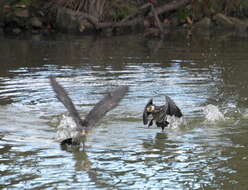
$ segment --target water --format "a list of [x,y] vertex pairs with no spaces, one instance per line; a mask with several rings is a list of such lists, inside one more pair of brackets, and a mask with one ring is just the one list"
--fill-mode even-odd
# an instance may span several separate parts
[[[59,35],[54,37],[36,37],[26,39],[22,38],[0,37],[0,126],[0,189],[7,189],[242,189],[248,189],[248,165],[248,124],[248,87],[247,73],[248,69],[248,41],[241,38],[206,37],[202,38],[185,39],[180,36],[172,36],[164,41],[144,39],[141,35],[104,38]],[[65,151],[59,145],[57,137],[57,127],[66,115],[66,110],[56,98],[49,84],[48,75],[56,75],[58,81],[67,89],[82,117],[103,97],[104,93],[119,85],[128,85],[131,89],[118,106],[99,122],[87,138],[85,152],[82,148]],[[163,94],[169,95],[181,109],[184,115],[185,125],[166,129],[164,133],[155,126],[148,128],[142,124],[142,112],[147,101],[154,96],[157,103],[163,104]]]

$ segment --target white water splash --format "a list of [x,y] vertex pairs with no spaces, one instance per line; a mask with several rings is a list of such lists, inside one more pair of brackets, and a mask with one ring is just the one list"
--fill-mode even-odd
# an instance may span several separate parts
[[62,115],[62,117],[59,124],[57,128],[57,132],[56,137],[57,141],[62,141],[68,138],[75,138],[79,136],[80,135],[78,131],[77,130],[76,124],[72,118],[70,116]]
[[244,110],[243,114],[242,114],[244,118],[248,118],[248,108]]
[[171,116],[167,115],[167,120],[169,123],[167,127],[172,128],[178,128],[183,125],[186,125],[186,119],[185,121],[184,117],[179,118],[174,116]]
[[221,112],[217,106],[210,104],[208,105],[203,108],[203,112],[205,115],[206,121],[214,122],[218,121],[222,121],[226,119],[225,118],[223,114]]

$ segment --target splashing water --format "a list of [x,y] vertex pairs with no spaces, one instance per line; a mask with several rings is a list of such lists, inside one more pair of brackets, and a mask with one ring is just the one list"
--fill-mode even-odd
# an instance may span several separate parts
[[80,135],[78,130],[77,129],[76,124],[73,119],[70,116],[64,115],[63,114],[59,124],[57,128],[56,140],[60,142],[66,139],[71,138],[75,138],[79,136]]
[[247,119],[248,119],[248,108],[246,109],[245,110],[243,114],[243,117]]
[[219,121],[225,120],[225,118],[223,114],[222,114],[217,106],[211,104],[209,105],[208,105],[203,108],[203,112],[205,115],[206,121],[214,122]]
[[167,115],[167,120],[169,123],[167,127],[172,128],[178,128],[183,125],[186,125],[186,119],[185,121],[184,117],[179,118],[174,116],[171,116]]

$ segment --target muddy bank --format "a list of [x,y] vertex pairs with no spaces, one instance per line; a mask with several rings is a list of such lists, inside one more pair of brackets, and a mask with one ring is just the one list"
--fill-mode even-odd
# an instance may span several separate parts
[[[145,1],[122,2],[117,0],[107,1],[101,0],[89,1],[88,4],[80,4],[81,3],[87,3],[87,1],[80,1],[74,0],[74,4],[69,4],[62,0],[60,1],[54,0],[49,3],[39,0],[32,0],[13,1],[2,1],[0,5],[0,27],[5,33],[18,35],[23,33],[40,34],[44,34],[56,32],[66,32],[84,34],[100,33],[104,35],[109,35],[127,33],[141,31],[145,36],[160,37],[166,36],[167,34],[176,30],[186,30],[189,36],[197,30],[209,30],[222,29],[234,31],[243,36],[246,36],[248,32],[248,17],[244,13],[248,10],[248,6],[242,5],[243,14],[240,10],[235,12],[235,6],[240,7],[238,4],[230,8],[230,5],[219,5],[219,7],[207,4],[207,0],[203,5],[201,0],[197,3],[188,0],[168,1],[157,1],[153,0]],[[77,1],[79,4],[75,4]]]

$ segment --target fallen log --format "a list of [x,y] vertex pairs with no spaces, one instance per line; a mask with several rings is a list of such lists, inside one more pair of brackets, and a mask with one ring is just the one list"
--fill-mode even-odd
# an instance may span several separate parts
[[169,3],[164,5],[157,8],[156,11],[158,15],[163,13],[171,11],[176,10],[187,5],[192,1],[190,0],[175,0]]
[[[95,29],[102,29],[110,27],[120,27],[131,26],[142,23],[144,18],[143,15],[141,15],[131,20],[126,19],[125,21],[115,22],[101,22],[103,23],[96,22],[96,20],[91,18],[91,16],[83,17],[85,18],[97,28]],[[154,15],[155,12],[156,16],[164,13],[167,12],[175,10],[187,5],[192,1],[190,0],[179,0],[177,1],[173,1],[157,8],[154,8],[153,11],[150,12],[149,15],[150,16]],[[149,3],[147,4],[146,4],[140,9],[143,9],[147,7],[152,5]],[[156,17],[155,19],[157,20]]]
[[[167,12],[176,10],[187,5],[192,1],[190,0],[175,0],[173,1],[165,4],[159,7],[155,8],[151,3],[147,3],[142,6],[138,9],[138,12],[128,16],[118,22],[100,22],[98,18],[94,16],[87,13],[76,11],[74,11],[70,9],[65,8],[63,9],[68,9],[65,11],[75,18],[79,20],[86,20],[90,23],[91,23],[93,27],[97,30],[105,29],[107,28],[126,27],[133,26],[141,24],[143,24],[144,19],[146,16],[149,17],[153,16],[157,22],[161,33],[163,33],[163,29],[160,21],[159,20],[158,15],[162,14]],[[151,6],[151,11],[146,15],[142,14],[143,9],[144,10],[148,10],[146,8],[150,6]],[[93,28],[89,28],[87,29],[91,29]]]

